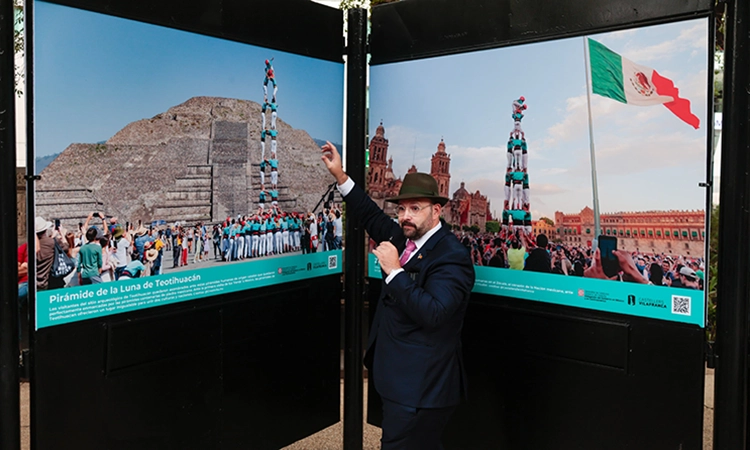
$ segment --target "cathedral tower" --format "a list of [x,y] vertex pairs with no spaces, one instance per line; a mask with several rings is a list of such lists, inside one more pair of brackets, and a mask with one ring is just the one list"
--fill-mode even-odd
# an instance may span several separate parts
[[388,140],[384,138],[384,128],[381,120],[380,124],[376,130],[376,135],[372,139],[369,146],[369,168],[367,178],[368,191],[370,195],[377,194],[384,192],[387,183],[386,172],[388,166],[387,162]]
[[445,150],[445,145],[443,139],[440,140],[442,141],[438,144],[437,151],[432,157],[431,162],[431,175],[437,180],[439,191],[439,195],[447,198],[449,197],[450,179],[450,155],[447,154]]

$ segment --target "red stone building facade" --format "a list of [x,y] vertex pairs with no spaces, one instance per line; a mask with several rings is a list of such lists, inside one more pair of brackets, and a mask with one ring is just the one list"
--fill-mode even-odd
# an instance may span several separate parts
[[465,183],[461,182],[460,187],[453,195],[449,204],[450,215],[445,215],[450,218],[450,223],[461,226],[467,225],[468,226],[477,225],[482,233],[485,231],[485,226],[488,215],[489,203],[486,196],[483,195],[478,191],[471,193],[465,188]]
[[[622,212],[600,215],[600,234],[618,237],[618,248],[645,253],[660,253],[690,256],[705,256],[705,211],[701,210],[677,211],[667,211]],[[577,214],[555,213],[556,238],[567,244],[590,246],[594,236],[594,214],[591,208],[587,207]]]

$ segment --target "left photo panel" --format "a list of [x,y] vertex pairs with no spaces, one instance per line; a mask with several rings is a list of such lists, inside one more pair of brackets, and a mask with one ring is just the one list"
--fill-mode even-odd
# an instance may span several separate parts
[[37,1],[34,5],[34,128],[35,168],[41,179],[35,183],[35,231],[37,242],[36,328],[44,327],[341,272],[343,220],[340,202],[332,193],[330,176],[320,158],[320,146],[328,140],[341,148],[343,129],[343,64]]

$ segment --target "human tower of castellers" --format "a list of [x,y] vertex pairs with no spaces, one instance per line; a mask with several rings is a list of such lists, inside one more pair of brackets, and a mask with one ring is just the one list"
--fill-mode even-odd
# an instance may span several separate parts
[[[305,227],[304,214],[282,212],[278,205],[278,187],[279,165],[277,154],[277,141],[278,131],[276,126],[277,114],[277,94],[278,88],[272,63],[273,59],[265,60],[265,75],[263,85],[264,100],[261,110],[262,127],[261,134],[260,190],[257,213],[251,216],[239,216],[235,219],[229,218],[223,223],[222,238],[222,260],[229,261],[272,255],[301,250],[301,232]],[[266,189],[266,172],[270,169],[270,189]],[[266,158],[266,143],[270,139],[270,158]],[[273,93],[269,103],[268,90],[269,81],[272,85]],[[270,112],[270,120],[266,119]]]
[[529,199],[528,156],[528,149],[525,134],[522,129],[521,124],[526,109],[525,98],[522,96],[512,102],[512,117],[514,124],[507,145],[507,167],[505,181],[505,197],[502,215],[502,229],[507,236],[508,232],[524,231],[527,235],[531,234],[532,229]]

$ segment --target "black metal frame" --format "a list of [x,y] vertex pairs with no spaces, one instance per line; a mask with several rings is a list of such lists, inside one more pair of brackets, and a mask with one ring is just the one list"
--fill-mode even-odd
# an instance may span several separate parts
[[[705,217],[705,235],[704,248],[706,273],[708,274],[711,261],[710,249],[711,233],[711,219],[713,215],[714,171],[714,111],[715,100],[713,87],[715,60],[713,52],[709,51],[707,56],[709,89],[710,96],[707,100],[707,121],[706,126],[709,127],[707,135],[706,178],[704,182],[698,185],[706,188]],[[713,344],[708,341],[708,330],[705,346],[706,359],[708,368],[715,368],[715,350]],[[712,23],[709,27],[708,32],[708,42],[715,46],[716,31],[715,28],[715,17],[711,17]],[[707,282],[704,287],[705,296],[704,299],[705,305],[704,314],[707,329],[708,327],[709,287]],[[715,16],[716,10],[713,11]]]
[[[26,118],[27,122],[26,133],[27,138],[26,171],[27,184],[26,189],[26,216],[27,242],[36,242],[33,234],[35,214],[34,176],[35,172],[35,143],[32,138],[34,131],[34,117],[33,112],[34,98],[34,89],[27,89],[25,93],[26,99]],[[31,369],[34,365],[34,354],[33,349],[35,345],[34,331],[36,327],[36,301],[30,300],[36,298],[36,263],[35,252],[33,259],[29,251],[28,266],[28,271],[31,281],[28,286],[28,295],[29,301],[28,313],[30,318],[29,329],[29,351],[26,363],[30,366],[26,370],[29,375],[29,380],[32,387],[34,382],[34,374]],[[32,0],[26,4],[24,21],[25,27],[26,52],[25,56],[26,68],[26,80],[28,86],[33,86],[34,74],[34,60],[33,56],[34,40],[34,8],[35,4]],[[34,403],[37,393],[35,389],[30,388],[30,404]],[[30,428],[34,429],[36,425],[35,415],[30,416]]]
[[17,219],[15,170],[16,162],[15,92],[14,7],[12,0],[0,0],[0,206],[0,266],[4,268],[0,274],[0,344],[0,414],[0,449],[20,449],[20,395],[18,363],[18,314],[19,310],[17,298],[18,272],[12,266],[17,242]]
[[727,1],[724,83],[724,105],[722,129],[721,201],[719,229],[718,281],[717,294],[717,362],[715,384],[714,449],[748,449],[748,334],[750,327],[748,323],[750,288],[748,282],[750,271],[750,261],[747,256],[750,245],[750,179],[747,174],[750,164],[750,54],[750,6],[745,0]]
[[[345,272],[345,338],[344,409],[344,450],[361,450],[363,433],[363,335],[362,330],[364,294],[365,262],[365,243],[364,230],[358,218],[347,216],[346,227]],[[365,181],[366,115],[367,11],[363,9],[353,9],[348,12],[347,85],[347,144],[346,153],[347,173],[357,183],[364,185]]]
[[503,47],[585,35],[709,16],[713,14],[713,2],[709,0],[668,0],[657,2],[646,0],[631,0],[627,2],[567,1],[541,0],[532,2],[518,1],[493,2],[484,0],[469,0],[459,3],[448,0],[411,0],[385,4],[372,8],[371,65],[375,65]]

